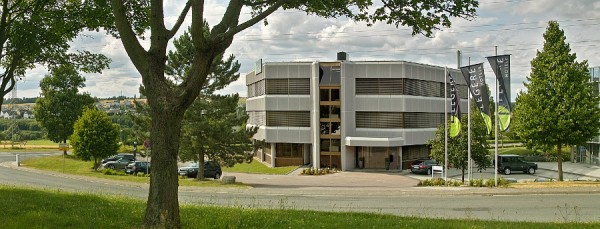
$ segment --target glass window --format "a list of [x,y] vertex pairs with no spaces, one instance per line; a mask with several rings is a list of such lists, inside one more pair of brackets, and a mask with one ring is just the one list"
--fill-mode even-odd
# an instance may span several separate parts
[[320,89],[320,101],[330,101],[329,98],[330,98],[329,95],[329,90],[327,89]]
[[329,110],[329,106],[320,106],[320,118],[329,118],[330,111]]
[[320,85],[322,86],[335,85],[340,85],[341,79],[341,74],[340,67],[338,66],[321,66],[319,70]]
[[331,89],[331,101],[339,101],[340,99],[340,89]]

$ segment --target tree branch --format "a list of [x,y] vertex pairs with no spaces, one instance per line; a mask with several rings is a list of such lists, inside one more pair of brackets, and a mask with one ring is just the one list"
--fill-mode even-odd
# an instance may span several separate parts
[[243,3],[244,5],[252,7],[257,6],[268,3],[269,1],[270,0],[266,0],[262,1],[256,1],[252,2],[248,1],[243,1]]
[[202,47],[203,44],[205,39],[204,34],[204,19],[203,15],[204,7],[204,0],[190,0],[192,5],[192,21],[191,25],[190,34],[192,38],[193,43],[196,48]]
[[281,7],[285,1],[286,0],[280,0],[276,2],[271,6],[264,11],[257,15],[257,16],[250,19],[249,20],[230,29],[226,32],[222,34],[217,35],[217,37],[220,40],[232,39],[234,35],[252,26],[260,21],[264,19],[271,14]]
[[224,33],[229,29],[237,25],[243,4],[242,0],[233,0],[231,1],[230,1],[225,13],[224,14],[222,18],[220,23],[214,26],[211,32],[211,34],[220,34]]
[[180,28],[185,19],[185,18],[189,11],[191,7],[191,3],[192,2],[188,1],[187,2],[179,17],[177,21],[171,30],[169,30],[169,32],[166,38],[170,40],[177,32]]
[[132,62],[136,68],[140,73],[147,72],[147,64],[149,61],[146,52],[139,42],[135,33],[132,28],[132,26],[128,19],[126,15],[126,8],[123,3],[123,0],[111,0],[111,6],[113,13],[115,17],[115,23],[118,31],[121,37],[122,43]]

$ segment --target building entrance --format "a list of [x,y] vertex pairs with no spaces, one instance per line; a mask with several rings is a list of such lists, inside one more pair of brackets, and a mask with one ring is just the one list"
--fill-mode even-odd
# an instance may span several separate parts
[[399,169],[399,147],[356,147],[356,157],[357,159],[356,164],[356,168],[375,169],[389,169],[394,170]]

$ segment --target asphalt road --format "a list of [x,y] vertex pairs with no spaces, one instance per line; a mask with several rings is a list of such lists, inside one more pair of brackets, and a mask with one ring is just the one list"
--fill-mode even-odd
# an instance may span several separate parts
[[[276,185],[281,176],[270,178],[264,175],[256,180],[270,180],[274,185],[257,185],[253,188],[244,189],[232,188],[212,188],[180,187],[179,198],[182,204],[204,204],[253,208],[286,209],[305,209],[323,211],[352,212],[370,212],[409,216],[440,218],[456,218],[513,221],[529,221],[552,222],[577,221],[581,222],[600,221],[600,188],[581,188],[521,190],[501,188],[477,188],[459,187],[455,188],[441,187],[407,187],[403,185],[393,186],[393,179],[413,179],[401,175],[384,177],[385,174],[371,174],[373,181],[392,183],[378,187],[352,186],[354,180],[347,180],[345,185],[338,180],[359,175],[366,180],[370,174],[342,173],[341,177],[323,176],[333,178],[341,183],[321,186],[297,185]],[[65,191],[128,196],[143,199],[147,198],[148,185],[60,174],[54,174],[47,172],[13,167],[8,165],[7,161],[14,161],[14,155],[0,152],[0,184],[36,187]],[[294,183],[295,176],[284,178],[289,183]],[[33,153],[25,157],[34,157]]]

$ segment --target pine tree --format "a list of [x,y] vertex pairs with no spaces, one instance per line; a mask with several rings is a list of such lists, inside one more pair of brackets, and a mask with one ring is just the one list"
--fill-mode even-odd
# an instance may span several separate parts
[[588,83],[590,77],[587,61],[576,62],[576,53],[572,53],[563,31],[559,27],[559,23],[550,20],[546,31],[543,36],[545,41],[542,50],[537,52],[536,56],[531,63],[532,69],[529,77],[527,78],[529,82],[525,84],[527,91],[518,95],[514,112],[514,123],[513,128],[515,132],[526,144],[530,148],[537,148],[550,152],[556,148],[556,152],[551,153],[558,161],[558,180],[563,181],[562,162],[563,158],[562,147],[566,145],[576,145],[583,144],[598,133],[600,129],[600,99],[593,92],[592,85]]

